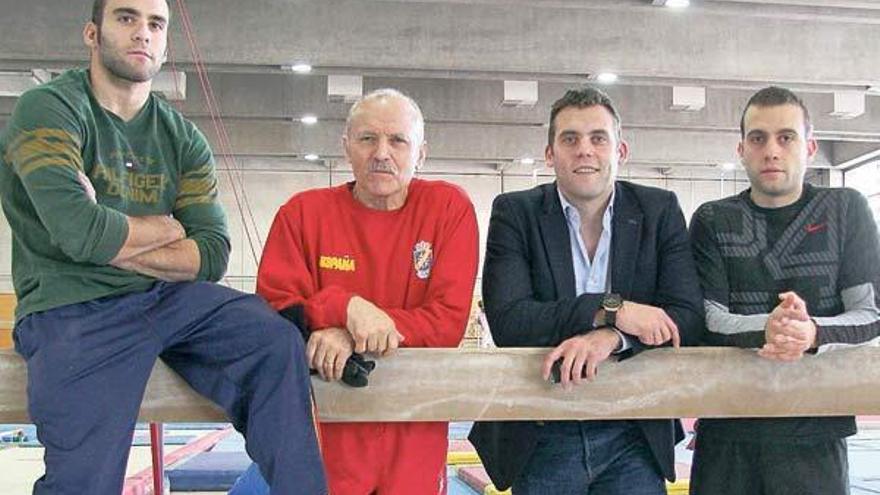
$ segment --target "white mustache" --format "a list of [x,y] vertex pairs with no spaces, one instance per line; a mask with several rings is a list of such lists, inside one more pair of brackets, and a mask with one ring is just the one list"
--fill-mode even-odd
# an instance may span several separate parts
[[385,162],[372,162],[369,167],[369,172],[392,173],[397,173],[396,168],[392,164]]

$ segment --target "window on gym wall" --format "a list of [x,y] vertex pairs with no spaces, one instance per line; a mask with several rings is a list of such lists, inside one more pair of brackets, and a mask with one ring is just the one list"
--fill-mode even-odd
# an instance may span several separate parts
[[875,221],[880,225],[880,161],[867,163],[844,173],[844,184],[861,192],[868,198],[869,204],[874,214]]

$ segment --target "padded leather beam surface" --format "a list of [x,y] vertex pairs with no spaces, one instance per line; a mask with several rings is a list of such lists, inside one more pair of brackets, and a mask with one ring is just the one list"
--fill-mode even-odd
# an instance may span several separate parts
[[[601,366],[598,380],[567,391],[541,380],[538,371],[545,349],[460,350],[456,349],[405,349],[378,361],[367,388],[355,389],[313,378],[321,421],[407,421],[497,419],[561,419],[774,416],[880,414],[880,347],[854,347],[807,357],[796,363],[775,363],[757,357],[754,351],[726,348],[696,348],[651,350],[631,359]],[[223,421],[222,412],[195,393],[163,364],[158,363],[150,380],[141,410],[141,421]],[[0,423],[27,422],[24,362],[13,351],[0,351]]]

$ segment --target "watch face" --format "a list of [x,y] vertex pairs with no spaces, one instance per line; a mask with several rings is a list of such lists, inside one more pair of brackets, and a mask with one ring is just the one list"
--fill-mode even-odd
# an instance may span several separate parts
[[623,299],[619,294],[610,293],[606,294],[603,300],[603,307],[606,309],[612,309],[610,310],[618,309],[622,305]]

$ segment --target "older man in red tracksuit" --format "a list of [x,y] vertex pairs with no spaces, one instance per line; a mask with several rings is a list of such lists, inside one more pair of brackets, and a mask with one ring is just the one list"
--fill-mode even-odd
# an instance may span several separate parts
[[[328,380],[340,379],[346,359],[355,351],[381,355],[399,347],[454,347],[461,341],[469,314],[477,265],[478,234],[474,209],[463,190],[447,182],[413,179],[413,172],[425,159],[423,119],[416,103],[395,90],[380,90],[368,95],[351,109],[343,139],[346,156],[353,169],[355,181],[335,187],[307,191],[293,196],[278,212],[268,238],[259,271],[257,289],[277,310],[298,311],[311,333],[307,348],[310,365]],[[440,422],[414,423],[338,423],[321,425],[322,447],[332,495],[446,493],[447,424]]]

